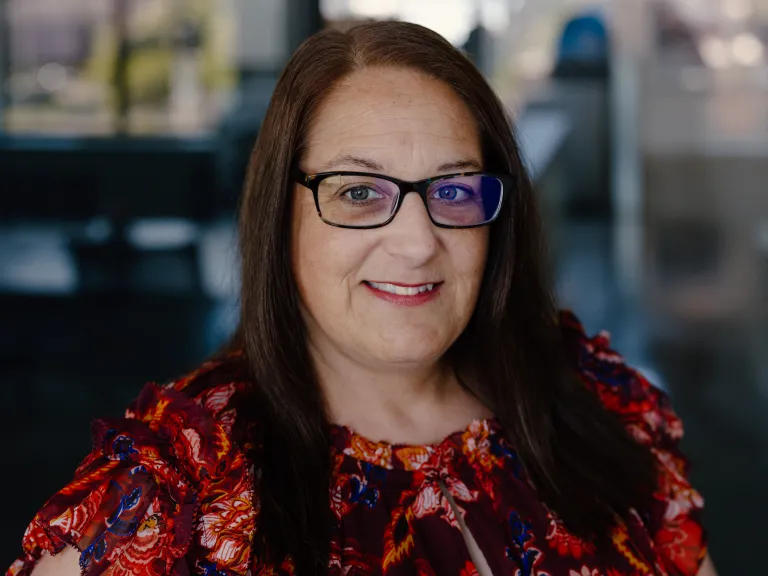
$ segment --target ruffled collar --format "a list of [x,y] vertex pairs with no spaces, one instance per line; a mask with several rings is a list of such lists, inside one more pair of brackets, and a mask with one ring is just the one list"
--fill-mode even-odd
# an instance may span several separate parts
[[494,418],[487,419],[475,419],[464,429],[451,434],[438,443],[422,445],[397,444],[384,441],[373,441],[359,434],[349,427],[335,424],[331,426],[332,446],[336,452],[366,463],[392,470],[423,471],[441,466],[445,459],[458,453],[462,454],[472,460],[483,455],[490,455],[502,441],[502,428],[500,422]]

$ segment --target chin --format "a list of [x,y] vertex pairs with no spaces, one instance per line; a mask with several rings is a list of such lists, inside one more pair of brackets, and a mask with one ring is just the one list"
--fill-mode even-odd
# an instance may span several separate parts
[[430,363],[439,360],[450,346],[451,342],[445,336],[437,334],[433,331],[416,331],[412,332],[406,329],[388,331],[384,333],[380,332],[380,338],[374,343],[369,348],[375,357],[382,362],[397,363],[408,363],[417,364]]

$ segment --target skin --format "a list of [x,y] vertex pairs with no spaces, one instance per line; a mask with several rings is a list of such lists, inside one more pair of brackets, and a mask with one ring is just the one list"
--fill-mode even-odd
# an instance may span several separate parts
[[[410,444],[434,442],[467,425],[474,418],[489,416],[487,409],[465,391],[441,359],[466,326],[475,307],[487,257],[489,231],[487,227],[453,230],[434,227],[418,194],[407,194],[396,218],[384,228],[353,230],[329,226],[318,217],[311,191],[297,183],[294,191],[293,218],[294,273],[301,297],[312,354],[333,421],[350,426],[369,438]],[[340,170],[376,172],[410,181],[483,167],[478,131],[472,114],[449,86],[411,70],[365,69],[343,80],[322,104],[310,126],[307,149],[300,166],[307,173]],[[378,298],[364,285],[365,280],[405,285],[442,282],[437,298],[421,306],[404,306]]]

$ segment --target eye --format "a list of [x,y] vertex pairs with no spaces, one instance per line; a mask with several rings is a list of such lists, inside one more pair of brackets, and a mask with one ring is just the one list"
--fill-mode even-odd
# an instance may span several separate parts
[[349,188],[342,193],[343,196],[354,202],[363,202],[382,198],[384,196],[369,186],[360,185]]
[[442,186],[433,193],[432,197],[439,200],[454,202],[466,200],[472,193],[463,187],[454,184]]

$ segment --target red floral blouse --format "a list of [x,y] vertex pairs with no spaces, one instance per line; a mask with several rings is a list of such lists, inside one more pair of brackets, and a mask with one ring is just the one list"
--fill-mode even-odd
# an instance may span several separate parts
[[[496,420],[478,420],[434,446],[404,446],[366,440],[345,427],[333,427],[334,473],[328,502],[336,518],[329,562],[331,575],[373,574],[431,576],[476,576],[454,509],[459,511],[495,576],[588,576],[649,575],[694,576],[706,553],[705,534],[699,520],[704,501],[686,480],[686,462],[676,447],[684,431],[665,395],[625,364],[620,356],[611,350],[605,332],[590,339],[570,312],[562,315],[565,336],[579,344],[578,367],[584,383],[599,396],[607,409],[618,413],[635,439],[650,449],[657,460],[660,481],[653,508],[614,529],[611,548],[597,551],[574,535],[539,501],[512,446],[506,441]],[[77,470],[73,481],[54,496],[39,511],[23,536],[23,556],[9,568],[7,575],[27,576],[45,551],[55,554],[69,544],[81,552],[80,563],[83,575],[292,575],[290,561],[280,566],[265,566],[252,559],[251,542],[258,525],[258,496],[253,493],[253,478],[259,463],[249,461],[231,438],[236,415],[227,402],[245,382],[233,359],[207,363],[195,372],[164,386],[148,384],[123,419],[97,421],[94,426],[94,448]],[[456,507],[451,505],[441,486],[451,495]]]

